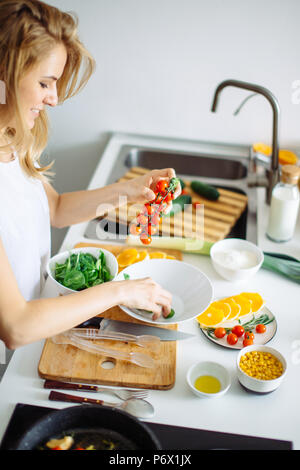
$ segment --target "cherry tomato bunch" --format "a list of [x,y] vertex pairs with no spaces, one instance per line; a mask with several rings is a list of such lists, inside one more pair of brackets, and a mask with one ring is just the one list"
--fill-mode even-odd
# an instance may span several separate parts
[[[214,335],[218,338],[223,338],[227,333],[227,342],[231,345],[235,345],[238,341],[238,339],[244,336],[243,343],[244,347],[252,345],[254,341],[254,333],[251,331],[246,331],[242,325],[236,325],[230,330],[226,329],[222,327],[219,327],[214,330]],[[266,326],[263,324],[258,324],[255,329],[256,333],[263,334],[266,330]]]
[[158,231],[161,218],[161,213],[165,203],[171,202],[174,198],[174,193],[179,182],[179,179],[174,177],[169,182],[166,180],[159,180],[155,189],[155,199],[145,204],[143,209],[137,217],[136,223],[130,225],[130,233],[134,235],[139,235],[141,242],[146,245],[151,244],[152,238]]

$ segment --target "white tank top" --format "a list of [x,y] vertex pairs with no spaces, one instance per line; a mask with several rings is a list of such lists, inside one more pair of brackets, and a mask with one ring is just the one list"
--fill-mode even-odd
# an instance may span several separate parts
[[6,163],[0,161],[0,236],[20,290],[26,301],[39,298],[45,282],[45,268],[50,255],[51,240],[50,235],[50,221],[48,200],[42,182],[35,178],[28,177],[20,167],[18,156],[14,160]]

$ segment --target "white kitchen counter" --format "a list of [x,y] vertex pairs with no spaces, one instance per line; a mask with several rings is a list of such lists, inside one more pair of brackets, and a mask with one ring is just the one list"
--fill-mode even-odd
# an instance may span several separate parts
[[[245,391],[238,382],[236,374],[236,361],[237,351],[220,347],[206,339],[193,319],[178,325],[180,330],[195,334],[194,338],[178,342],[177,351],[176,385],[169,391],[150,391],[149,401],[154,405],[157,414],[149,421],[166,424],[293,441],[294,449],[300,449],[300,410],[299,401],[300,377],[300,348],[299,285],[271,272],[261,269],[254,278],[244,283],[232,284],[220,278],[213,269],[209,257],[198,255],[184,254],[184,260],[197,266],[212,280],[215,297],[229,296],[245,291],[260,292],[277,319],[278,329],[276,334],[269,344],[283,353],[287,359],[288,369],[286,378],[277,391],[267,395],[257,395]],[[53,402],[47,400],[49,391],[43,389],[43,381],[38,377],[37,368],[43,345],[43,341],[19,348],[14,354],[0,384],[0,441],[4,433],[16,403],[23,403],[48,407],[63,408],[72,404]],[[232,379],[232,384],[227,394],[218,399],[202,399],[195,396],[188,387],[186,381],[186,372],[191,365],[200,360],[213,360],[221,363],[229,369]],[[272,243],[265,236],[268,208],[264,203],[264,190],[258,189],[258,244],[263,250],[281,252],[300,258],[300,218],[293,241],[283,244]],[[110,143],[103,156],[88,189],[102,185],[110,170],[110,157],[124,141],[125,137],[117,136]],[[83,239],[86,224],[81,224],[70,228],[61,249],[67,249]],[[197,143],[178,143],[177,150],[192,149],[197,150]],[[157,139],[157,147],[164,148],[165,141]],[[125,143],[135,141],[142,141],[138,138],[128,137]],[[48,283],[44,295],[51,296]],[[146,138],[142,142],[147,145]]]

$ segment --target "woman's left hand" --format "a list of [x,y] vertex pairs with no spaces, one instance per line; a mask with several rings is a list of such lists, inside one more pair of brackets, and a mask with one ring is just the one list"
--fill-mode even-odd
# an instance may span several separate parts
[[[175,169],[170,168],[163,169],[153,170],[139,177],[132,179],[127,185],[127,194],[130,202],[141,203],[146,203],[154,200],[156,196],[155,192],[157,184],[159,180],[166,180],[169,182],[171,178],[176,177]],[[179,182],[174,193],[174,200],[181,194],[181,186]],[[166,204],[166,208],[162,212],[167,213],[171,210],[172,204],[172,200]]]

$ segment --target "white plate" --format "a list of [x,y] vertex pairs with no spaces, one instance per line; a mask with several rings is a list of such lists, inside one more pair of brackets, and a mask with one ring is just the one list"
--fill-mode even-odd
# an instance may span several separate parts
[[169,319],[161,317],[156,321],[151,320],[152,315],[142,310],[135,309],[131,309],[121,305],[119,307],[130,316],[139,320],[155,324],[175,324],[192,319],[199,315],[208,308],[213,296],[213,291],[211,283],[204,273],[192,265],[178,260],[160,259],[150,259],[133,264],[127,267],[118,274],[114,281],[124,281],[124,274],[129,275],[130,280],[150,277],[162,287],[172,294],[172,307],[175,311],[175,315]]
[[[247,323],[253,319],[258,320],[263,314],[269,323],[266,326],[266,332],[260,334],[255,332],[255,325],[252,330],[255,336],[253,345],[263,345],[267,343],[275,336],[277,329],[277,324],[276,319],[272,312],[265,306],[260,310],[254,314],[247,315],[247,319],[241,319],[240,323],[236,320],[232,322],[231,329],[236,325],[240,325],[242,326]],[[244,336],[238,338],[238,342],[234,345],[230,345],[227,341],[227,334],[222,338],[217,338],[214,336],[213,329],[207,330],[201,327],[201,330],[207,338],[215,343],[227,348],[236,349],[242,349]],[[263,321],[260,323],[264,323]]]

